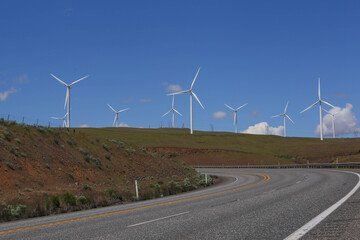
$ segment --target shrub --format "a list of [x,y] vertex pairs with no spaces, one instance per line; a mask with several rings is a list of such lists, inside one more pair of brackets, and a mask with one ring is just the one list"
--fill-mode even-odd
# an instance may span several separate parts
[[113,189],[106,189],[104,192],[105,196],[111,199],[116,200],[120,200],[120,201],[122,200],[122,196],[121,196]]
[[6,166],[12,170],[15,170],[15,166],[12,162],[8,162],[7,161]]
[[53,139],[53,140],[55,144],[59,144],[59,140],[56,138]]
[[5,129],[3,132],[3,134],[5,138],[7,141],[11,141],[12,132],[8,129]]
[[91,186],[87,184],[83,184],[82,189],[86,191],[87,190],[92,190],[92,187]]
[[28,155],[22,152],[20,153],[21,157],[22,157],[26,158],[27,156]]
[[68,192],[66,192],[62,197],[63,203],[69,206],[75,206],[76,204],[76,197],[72,194]]
[[111,158],[111,156],[109,155],[105,155],[105,158],[108,160],[112,159]]
[[45,133],[46,131],[46,129],[45,128],[41,126],[37,126],[36,129],[41,133]]
[[16,149],[12,147],[10,150],[10,154],[11,153],[15,155],[16,155]]
[[189,179],[187,178],[185,178],[183,182],[183,190],[184,192],[189,191],[196,189],[196,186],[192,185]]
[[108,150],[109,152],[110,148],[107,144],[103,143],[102,146],[107,152]]
[[47,163],[46,162],[45,167],[48,169],[50,169],[50,165]]
[[60,200],[58,196],[52,196],[51,199],[51,203],[54,209],[55,208],[59,208],[60,206]]
[[82,205],[89,203],[90,203],[90,199],[82,195],[78,196],[77,197],[77,202],[81,204]]
[[6,205],[4,202],[2,205],[1,218],[5,219],[6,220],[12,220],[12,219],[20,217],[25,211],[27,206],[25,205],[20,204],[16,205]]
[[17,138],[13,139],[19,144],[21,144],[21,140]]

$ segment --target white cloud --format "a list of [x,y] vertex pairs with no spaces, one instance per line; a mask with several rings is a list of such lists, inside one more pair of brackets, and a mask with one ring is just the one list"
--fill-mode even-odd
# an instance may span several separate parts
[[4,92],[0,92],[0,101],[5,101],[10,95],[11,94],[16,92],[16,89],[12,88],[11,89]]
[[129,127],[129,125],[125,123],[122,122],[118,124],[118,127]]
[[140,99],[139,102],[142,103],[150,102],[153,100],[151,99]]
[[253,126],[249,126],[243,133],[253,134],[266,135],[282,135],[283,131],[283,126],[276,127],[272,127],[266,122],[261,122],[257,124],[256,124]]
[[[335,117],[335,134],[338,135],[352,134],[355,132],[359,131],[358,125],[358,121],[353,112],[352,111],[353,105],[349,103],[347,103],[345,108],[336,107],[328,111],[332,114],[336,114]],[[323,118],[323,135],[328,136],[332,135],[332,117],[330,114],[326,114]],[[318,124],[314,132],[316,135],[320,135],[320,124]]]
[[215,111],[212,115],[212,117],[215,119],[219,119],[217,120],[221,119],[224,119],[226,117],[226,113],[222,111],[217,111],[216,113]]
[[82,128],[89,128],[89,125],[85,124],[83,124],[78,127]]
[[171,85],[167,85],[166,91],[169,93],[172,93],[182,91],[182,87],[180,85],[174,84],[169,84]]

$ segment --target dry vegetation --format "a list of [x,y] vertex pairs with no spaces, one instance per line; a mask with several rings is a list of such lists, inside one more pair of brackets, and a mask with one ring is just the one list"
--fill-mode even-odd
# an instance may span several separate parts
[[137,180],[139,184],[140,199],[148,199],[191,190],[205,185],[203,177],[184,163],[149,152],[140,145],[126,143],[120,136],[112,138],[105,135],[99,136],[89,135],[82,129],[47,128],[23,125],[0,119],[0,221],[12,220],[22,217],[31,217],[96,207],[128,201],[135,201],[135,192],[134,181]]

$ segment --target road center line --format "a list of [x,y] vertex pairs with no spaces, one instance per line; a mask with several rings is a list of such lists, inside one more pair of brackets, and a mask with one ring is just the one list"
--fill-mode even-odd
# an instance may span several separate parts
[[158,221],[170,218],[182,215],[189,213],[190,212],[185,212],[177,214],[176,214],[164,217],[151,220],[135,224],[127,226],[128,227],[133,227],[145,224],[150,223],[157,221]]
[[42,228],[56,225],[68,223],[82,221],[102,217],[123,213],[135,211],[140,210],[172,204],[178,203],[186,201],[198,199],[206,197],[213,196],[226,193],[235,191],[251,187],[265,182],[270,180],[270,176],[265,174],[256,173],[234,172],[212,172],[215,173],[223,173],[236,174],[255,175],[264,178],[259,181],[251,184],[239,187],[221,191],[198,196],[181,199],[172,201],[139,207],[122,210],[111,212],[95,215],[73,219],[55,222],[51,223],[47,223],[40,225],[36,225],[27,227],[12,229],[10,230],[0,231],[0,235],[29,230]]
[[[350,173],[354,174],[358,176],[359,180],[357,184],[348,194],[333,205],[327,209],[311,220],[303,226],[293,233],[286,238],[284,239],[287,240],[296,240],[301,238],[302,237],[312,229],[340,206],[356,192],[360,187],[360,174],[353,172],[347,172],[345,173]],[[344,172],[345,171],[342,171],[340,172]]]

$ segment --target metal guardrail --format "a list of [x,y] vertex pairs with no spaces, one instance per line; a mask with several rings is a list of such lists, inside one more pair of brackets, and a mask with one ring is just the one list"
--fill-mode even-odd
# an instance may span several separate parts
[[194,165],[190,167],[197,168],[275,168],[279,169],[280,168],[360,168],[360,162],[349,162],[347,163],[320,163],[300,164],[292,164],[280,165],[282,164],[274,165],[230,165],[210,166],[198,166]]

